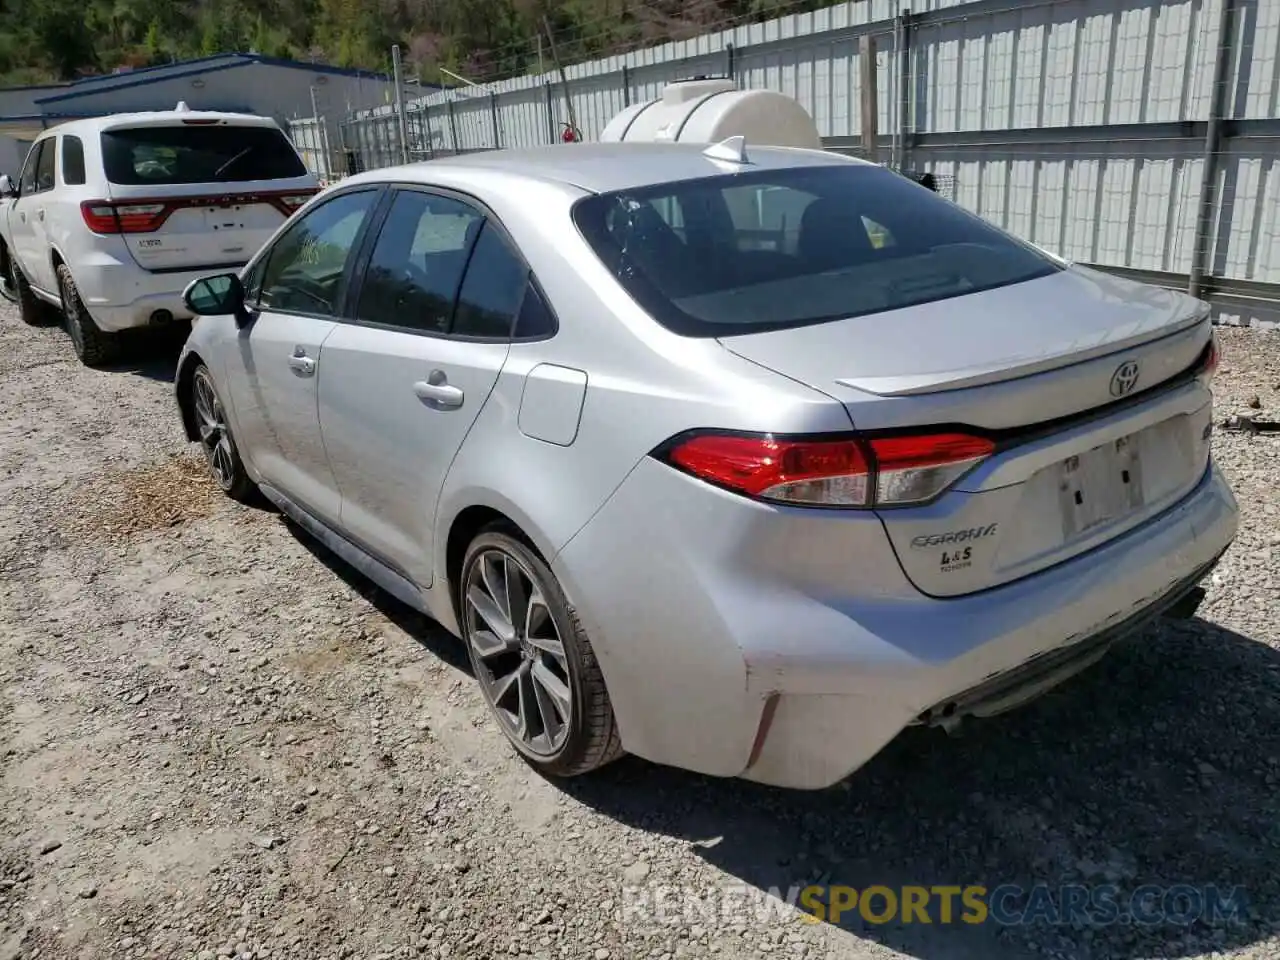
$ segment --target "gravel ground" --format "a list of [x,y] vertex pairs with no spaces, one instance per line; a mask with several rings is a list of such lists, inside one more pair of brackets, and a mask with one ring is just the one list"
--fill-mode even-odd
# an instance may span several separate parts
[[[168,384],[177,347],[162,344],[133,368],[94,373],[77,365],[60,330],[27,330],[4,304],[0,325],[0,957],[346,958],[535,956],[552,958],[735,957],[1280,957],[1280,487],[1280,435],[1217,432],[1215,453],[1236,487],[1244,510],[1241,535],[1212,579],[1201,619],[1149,631],[1070,684],[1017,713],[966,728],[959,737],[910,730],[847,783],[819,794],[783,792],[672,771],[630,759],[568,786],[544,782],[516,759],[486,715],[458,647],[434,625],[389,599],[273,514],[226,502],[204,481],[180,435]],[[630,909],[632,887],[757,891],[815,882],[848,885],[1059,883],[1115,883],[1126,894],[1143,884],[1244,887],[1250,907],[1232,924],[1011,925],[808,923],[728,898],[724,913],[646,919]],[[1224,328],[1218,412],[1280,416],[1280,335]]]

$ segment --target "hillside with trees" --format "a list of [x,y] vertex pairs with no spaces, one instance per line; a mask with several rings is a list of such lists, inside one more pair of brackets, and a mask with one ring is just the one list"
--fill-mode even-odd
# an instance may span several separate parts
[[687,38],[717,27],[819,7],[822,0],[0,0],[0,86],[64,80],[230,51],[244,51],[386,72],[392,43],[402,44],[410,73],[430,83],[440,79],[439,66],[479,81],[515,75],[537,68],[540,32],[547,23],[558,54],[565,63],[673,39]]

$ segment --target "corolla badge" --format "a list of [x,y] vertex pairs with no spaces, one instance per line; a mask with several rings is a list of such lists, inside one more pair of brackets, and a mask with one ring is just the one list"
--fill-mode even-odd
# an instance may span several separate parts
[[1110,383],[1110,394],[1117,398],[1126,396],[1132,392],[1138,383],[1140,371],[1137,361],[1130,360],[1123,363],[1114,371]]

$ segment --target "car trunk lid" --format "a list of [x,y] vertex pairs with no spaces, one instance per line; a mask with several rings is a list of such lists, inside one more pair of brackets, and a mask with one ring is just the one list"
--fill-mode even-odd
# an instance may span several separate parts
[[932,502],[877,509],[905,573],[922,592],[936,596],[959,596],[1007,583],[1076,556],[1130,530],[1165,509],[1195,486],[1207,468],[1211,405],[1206,379],[1194,373],[1211,348],[1212,332],[1203,306],[1188,297],[1073,268],[1041,279],[890,313],[721,340],[734,353],[823,391],[844,404],[856,429],[869,436],[935,432],[970,433],[994,440],[994,452]]

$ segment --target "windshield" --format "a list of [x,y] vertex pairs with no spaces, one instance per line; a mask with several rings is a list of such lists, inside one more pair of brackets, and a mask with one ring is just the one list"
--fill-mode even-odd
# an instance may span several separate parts
[[620,283],[659,323],[680,334],[697,337],[721,337],[810,324],[887,311],[1025,281],[1052,273],[1060,268],[1042,254],[906,178],[880,167],[844,163],[726,175],[593,196],[579,201],[572,212],[579,230]]
[[306,175],[306,168],[283,133],[278,128],[259,126],[204,125],[151,126],[112,129],[101,134],[105,173],[110,182],[122,185],[163,185],[254,181],[295,178]]

